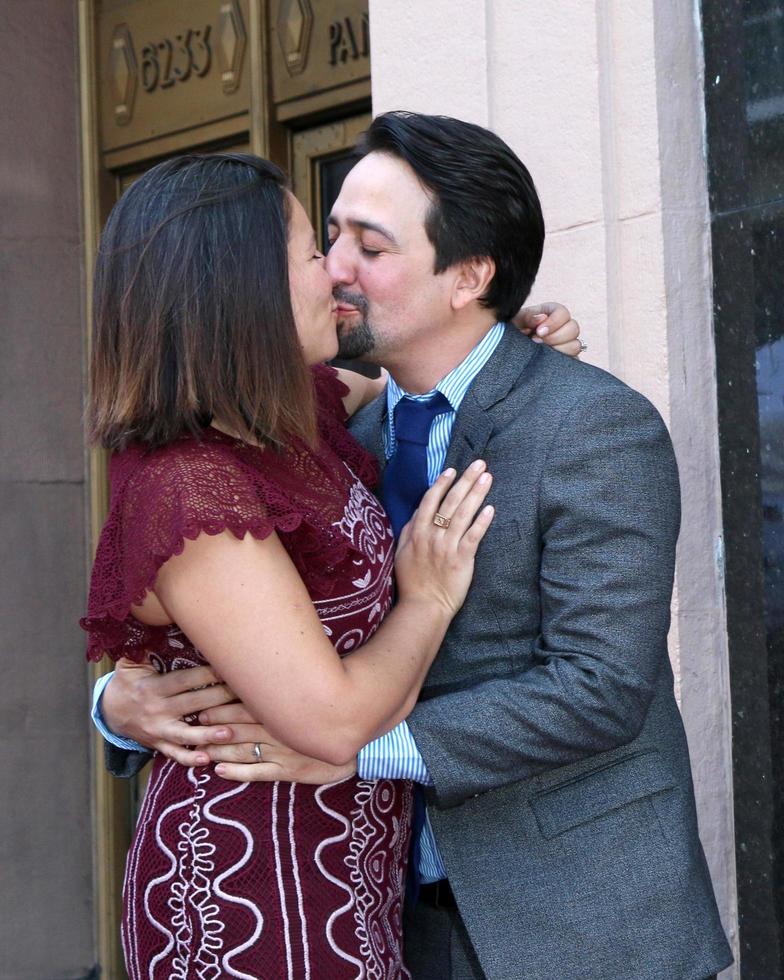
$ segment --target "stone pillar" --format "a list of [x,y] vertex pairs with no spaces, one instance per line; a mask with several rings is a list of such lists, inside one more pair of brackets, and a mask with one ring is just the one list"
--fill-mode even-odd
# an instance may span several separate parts
[[724,595],[709,231],[704,138],[702,30],[692,5],[673,0],[547,4],[526,0],[370,0],[374,112],[398,108],[457,116],[490,127],[507,140],[531,170],[542,198],[548,234],[543,263],[531,300],[555,299],[566,303],[580,320],[589,351],[584,358],[613,372],[654,401],[671,430],[681,470],[683,512],[674,601],[671,654],[692,757],[701,831],[725,926],[737,951],[730,700]]
[[0,774],[0,976],[4,980],[88,977],[94,966],[91,811],[86,671],[78,619],[85,605],[85,469],[81,419],[83,383],[83,328],[80,229],[76,5],[56,0],[4,4],[0,24],[0,105],[0,293],[3,305],[0,368],[0,552],[2,559],[0,598],[0,642],[3,677],[2,707],[3,759]]

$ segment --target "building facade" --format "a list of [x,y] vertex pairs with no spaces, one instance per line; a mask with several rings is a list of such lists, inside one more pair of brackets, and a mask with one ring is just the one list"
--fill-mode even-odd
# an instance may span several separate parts
[[533,299],[565,302],[581,322],[589,360],[617,374],[654,401],[671,429],[681,470],[684,503],[670,644],[677,688],[691,749],[702,839],[736,963],[724,976],[768,980],[784,975],[784,717],[784,10],[778,0],[576,0],[558,5],[509,0],[189,0],[11,0],[2,6],[0,97],[0,287],[4,299],[0,445],[3,575],[0,624],[7,683],[0,819],[0,979],[123,977],[118,939],[118,891],[139,788],[109,780],[86,720],[91,674],[83,663],[78,617],[84,607],[90,556],[106,506],[105,458],[84,446],[81,418],[89,341],[90,271],[100,227],[115,199],[140,172],[167,155],[193,149],[250,149],[280,163],[319,229],[352,159],[352,147],[373,113],[397,107],[460,116],[497,130],[528,164],[540,191],[549,235]]

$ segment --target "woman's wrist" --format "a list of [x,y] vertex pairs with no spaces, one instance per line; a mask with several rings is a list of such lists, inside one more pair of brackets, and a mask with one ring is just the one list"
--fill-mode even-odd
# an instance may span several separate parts
[[443,627],[444,633],[457,611],[446,596],[411,594],[398,595],[397,609],[415,622],[421,622],[436,628]]

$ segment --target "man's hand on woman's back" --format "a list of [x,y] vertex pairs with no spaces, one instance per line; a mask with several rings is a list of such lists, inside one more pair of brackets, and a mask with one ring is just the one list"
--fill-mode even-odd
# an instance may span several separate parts
[[136,664],[127,660],[119,660],[113,678],[105,688],[101,702],[101,713],[105,722],[113,732],[163,754],[186,766],[205,765],[211,760],[200,746],[230,742],[234,736],[231,728],[225,725],[205,727],[189,725],[184,719],[207,709],[223,705],[235,699],[234,695],[217,677],[209,667],[199,667],[160,674],[149,664]]

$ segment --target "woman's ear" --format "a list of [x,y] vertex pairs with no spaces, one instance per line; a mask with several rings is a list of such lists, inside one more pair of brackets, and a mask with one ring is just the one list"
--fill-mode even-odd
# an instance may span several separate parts
[[462,309],[486,295],[495,274],[495,263],[491,257],[477,257],[459,263],[452,290],[452,305],[455,310]]

